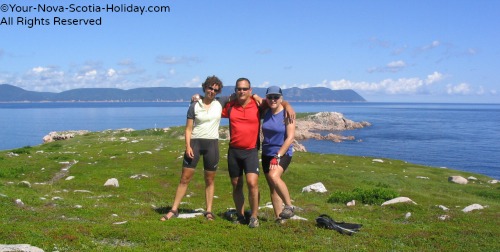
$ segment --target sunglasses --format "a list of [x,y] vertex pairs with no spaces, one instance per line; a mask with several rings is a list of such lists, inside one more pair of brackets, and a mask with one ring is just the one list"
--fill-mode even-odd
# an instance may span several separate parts
[[270,100],[276,100],[280,99],[281,96],[279,95],[267,95],[266,98]]
[[208,90],[216,92],[219,92],[220,89],[216,89],[211,87],[207,87]]
[[247,91],[251,88],[235,88],[235,91]]

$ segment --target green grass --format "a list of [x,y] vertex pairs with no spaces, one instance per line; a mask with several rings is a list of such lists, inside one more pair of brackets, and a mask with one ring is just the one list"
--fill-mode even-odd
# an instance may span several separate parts
[[[490,178],[482,175],[412,164],[403,161],[384,159],[384,163],[372,162],[373,157],[358,157],[309,153],[295,153],[289,170],[284,177],[295,205],[303,209],[296,213],[308,221],[293,220],[281,225],[275,224],[271,209],[262,209],[260,213],[260,227],[255,229],[233,224],[222,217],[225,211],[233,206],[225,156],[227,151],[227,141],[221,141],[221,166],[217,174],[214,208],[218,218],[211,223],[200,217],[159,222],[160,217],[171,205],[181,172],[181,156],[184,150],[183,127],[175,127],[167,132],[148,130],[129,132],[93,132],[64,141],[0,152],[0,244],[30,244],[48,251],[162,251],[170,250],[187,251],[321,251],[329,250],[344,251],[500,251],[500,185],[487,183]],[[385,206],[358,203],[353,207],[348,207],[343,203],[329,203],[329,198],[335,193],[352,193],[357,188],[369,197],[380,188],[410,198],[417,203]],[[192,196],[184,198],[180,210],[186,212],[205,207],[203,174],[200,164],[187,192]],[[330,230],[320,229],[314,223],[319,214],[327,214],[336,220],[363,224],[361,231],[353,236],[345,236]],[[478,182],[461,185],[449,183],[447,179],[450,175],[475,176]],[[301,193],[302,187],[321,181],[330,192],[324,193]],[[268,187],[262,174],[260,180],[261,206],[270,201]],[[474,203],[482,204],[486,209],[465,213],[460,210]],[[102,186],[108,178],[118,178],[120,185],[117,189]],[[66,172],[61,171],[65,162],[78,161]],[[143,174],[149,177],[138,180],[129,177],[136,174]],[[20,185],[21,180],[31,182],[31,187]],[[15,199],[21,199],[25,206],[15,205]],[[448,214],[450,219],[443,221],[437,217]],[[436,206],[443,205],[449,208],[447,213]],[[409,219],[404,219],[407,212],[413,213]],[[74,176],[74,180],[64,180],[69,176]],[[420,179],[416,176],[424,176],[430,179]],[[126,137],[128,141],[121,141],[120,137]],[[7,155],[11,151],[19,156]]]

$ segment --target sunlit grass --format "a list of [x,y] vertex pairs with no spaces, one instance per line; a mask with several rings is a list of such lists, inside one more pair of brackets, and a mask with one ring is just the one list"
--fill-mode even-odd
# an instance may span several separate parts
[[[384,159],[383,163],[373,162],[373,157],[357,157],[329,154],[295,153],[289,171],[284,175],[294,203],[300,210],[296,213],[308,221],[292,220],[282,225],[276,224],[271,209],[261,209],[260,216],[261,227],[254,229],[234,224],[223,218],[226,211],[233,206],[226,162],[227,141],[220,141],[221,165],[216,178],[216,188],[213,211],[219,217],[211,223],[201,216],[189,219],[174,219],[160,223],[159,218],[171,205],[181,172],[181,158],[184,148],[183,127],[175,127],[166,132],[150,130],[127,132],[94,132],[68,140],[18,149],[12,154],[8,151],[0,152],[0,244],[31,244],[47,251],[153,251],[177,250],[186,251],[323,251],[328,250],[351,251],[500,251],[498,240],[500,236],[500,185],[487,183],[490,178],[482,175],[410,164],[403,161]],[[413,200],[418,204],[400,204],[388,206],[357,204],[352,208],[342,203],[328,203],[329,198],[334,191],[349,192],[356,188],[366,189],[387,188]],[[202,169],[200,164],[181,207],[183,213],[204,207],[204,185]],[[320,229],[315,224],[315,217],[326,213],[336,220],[363,224],[361,231],[353,236],[345,236],[330,230]],[[475,176],[479,181],[465,185],[448,183],[447,178],[452,175]],[[327,189],[328,193],[302,193],[302,187],[321,181]],[[261,206],[270,201],[266,180],[260,176]],[[460,210],[475,203],[482,205],[486,209],[465,213]],[[120,184],[118,188],[103,187],[108,178],[117,178]],[[74,162],[65,173],[61,170],[68,162]],[[449,211],[442,211],[437,205],[448,206]],[[442,221],[437,218],[448,214],[449,219]],[[129,178],[137,174],[144,175],[141,179]],[[25,206],[16,205],[15,200],[20,199]],[[21,184],[22,180],[29,182],[31,187]],[[409,219],[404,216],[411,212]],[[65,179],[74,176],[72,180]]]

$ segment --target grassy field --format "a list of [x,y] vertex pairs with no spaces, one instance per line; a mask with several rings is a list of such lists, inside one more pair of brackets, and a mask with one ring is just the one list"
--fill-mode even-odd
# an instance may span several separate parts
[[[169,208],[179,181],[181,169],[181,158],[184,148],[183,127],[175,127],[166,132],[150,130],[127,132],[107,131],[90,133],[63,141],[0,152],[0,244],[30,244],[48,251],[162,251],[170,250],[187,251],[445,251],[500,251],[500,185],[487,183],[491,178],[481,175],[452,170],[415,165],[403,161],[384,159],[383,163],[371,161],[376,157],[358,157],[309,153],[295,153],[289,171],[284,175],[294,203],[300,210],[295,213],[308,220],[290,220],[283,224],[276,224],[270,208],[263,208],[259,215],[261,226],[253,229],[224,220],[224,213],[233,206],[226,162],[227,141],[221,141],[221,166],[217,174],[214,209],[219,218],[211,222],[200,216],[188,219],[174,219],[164,222],[158,221]],[[329,203],[328,199],[335,192],[350,192],[355,189],[370,189],[388,188],[402,196],[410,198],[418,204],[399,204],[387,206],[360,204],[349,208],[344,203]],[[187,213],[205,206],[203,174],[200,164],[181,206],[181,212]],[[334,231],[316,227],[315,218],[321,214],[327,214],[336,220],[363,224],[361,231],[353,236],[342,235]],[[451,175],[474,176],[479,180],[465,185],[452,184],[447,179]],[[321,181],[327,189],[327,193],[303,193],[301,188]],[[270,201],[268,187],[262,174],[260,180],[261,206]],[[482,205],[484,209],[466,213],[462,212],[462,208],[475,203]],[[103,187],[108,178],[118,178],[119,187]],[[146,175],[139,179],[130,178],[134,175]],[[448,211],[441,210],[438,205],[447,206]],[[443,215],[449,215],[445,221],[438,218]],[[409,219],[404,216],[411,212]]]

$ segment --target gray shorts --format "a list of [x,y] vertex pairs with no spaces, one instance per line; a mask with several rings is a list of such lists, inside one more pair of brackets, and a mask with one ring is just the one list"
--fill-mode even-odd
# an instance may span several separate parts
[[259,174],[259,166],[258,149],[256,148],[248,150],[233,148],[230,147],[228,151],[228,169],[230,177],[233,178],[239,177],[243,175],[243,171],[245,174],[250,173],[254,173]]
[[190,168],[196,168],[196,167],[201,155],[203,156],[203,160],[204,170],[209,171],[216,171],[218,167],[219,157],[218,139],[190,139],[191,148],[193,149],[194,156],[192,159],[188,157],[185,152],[183,162],[183,167]]

